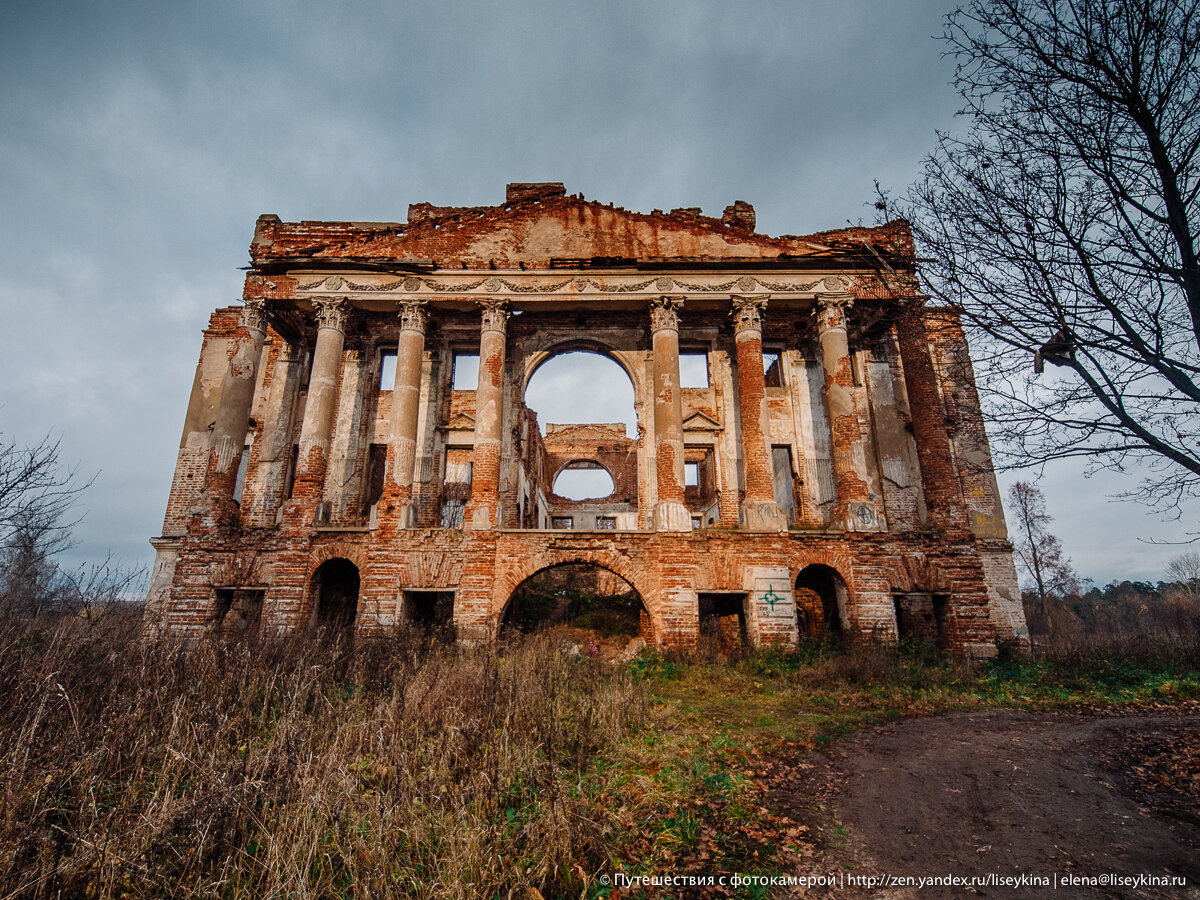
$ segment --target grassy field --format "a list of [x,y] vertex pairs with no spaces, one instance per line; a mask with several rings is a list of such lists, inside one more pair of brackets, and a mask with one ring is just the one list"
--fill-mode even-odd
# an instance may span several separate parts
[[762,651],[731,660],[675,659],[649,653],[622,667],[566,655],[547,636],[533,637],[501,651],[456,649],[412,634],[402,640],[348,647],[311,640],[201,644],[187,651],[169,644],[141,645],[117,622],[90,628],[69,622],[0,626],[0,897],[593,897],[611,894],[600,876],[614,872],[770,873],[789,870],[811,851],[804,825],[781,815],[770,797],[782,761],[883,718],[987,704],[1037,708],[1175,704],[1200,700],[1200,671],[1193,663],[1078,655],[1054,661],[1009,657],[983,664],[945,658],[929,647],[806,647],[794,652]]

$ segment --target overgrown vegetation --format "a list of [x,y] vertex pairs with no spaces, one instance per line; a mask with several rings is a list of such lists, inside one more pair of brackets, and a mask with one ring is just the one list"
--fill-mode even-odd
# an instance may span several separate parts
[[927,643],[899,647],[809,645],[794,651],[765,650],[730,659],[674,658],[649,652],[625,667],[567,655],[545,634],[497,652],[454,648],[416,635],[347,647],[300,638],[248,642],[203,641],[190,648],[136,641],[137,619],[114,613],[90,627],[75,618],[0,624],[0,763],[0,895],[118,897],[401,896],[438,897],[606,896],[605,872],[767,873],[792,870],[812,851],[804,824],[788,819],[772,799],[803,751],[885,717],[973,706],[1084,707],[1200,701],[1200,671],[1184,657],[1132,660],[1061,654],[1053,660],[1008,655],[984,664],[944,656]]

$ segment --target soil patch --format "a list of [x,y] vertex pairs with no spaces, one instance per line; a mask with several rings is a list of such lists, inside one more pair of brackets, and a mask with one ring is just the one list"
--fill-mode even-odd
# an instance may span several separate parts
[[[815,753],[793,770],[794,778],[778,780],[777,801],[811,826],[821,849],[807,872],[888,876],[1059,876],[1058,888],[1001,886],[845,887],[832,891],[808,890],[805,896],[942,897],[1200,897],[1200,717],[1194,710],[1128,714],[1037,713],[1011,710],[988,710],[898,720],[835,742],[826,753]],[[1183,876],[1187,886],[1110,884],[1063,885],[1062,878],[1068,876]]]

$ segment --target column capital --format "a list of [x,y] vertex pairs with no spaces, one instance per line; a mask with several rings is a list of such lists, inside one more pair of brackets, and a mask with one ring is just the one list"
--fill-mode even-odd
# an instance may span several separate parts
[[401,331],[410,330],[425,333],[428,318],[427,301],[423,299],[400,300],[397,314],[401,324]]
[[248,297],[244,299],[244,305],[239,315],[239,326],[265,333],[267,320],[266,298],[256,297],[252,298]]
[[766,307],[769,297],[747,297],[733,295],[731,299],[732,305],[732,317],[734,321],[735,332],[750,331],[761,331],[762,321],[762,310]]
[[346,321],[350,309],[348,300],[344,298],[314,299],[315,311],[319,329],[332,329],[344,334]]
[[662,296],[650,301],[650,312],[652,331],[668,330],[679,331],[678,315],[683,303],[683,299],[678,297]]
[[482,330],[504,333],[506,329],[506,321],[509,313],[507,309],[508,299],[493,298],[478,301],[482,311]]
[[817,298],[816,316],[819,329],[823,332],[834,329],[846,329],[846,313],[853,306],[854,298],[852,294],[824,294]]

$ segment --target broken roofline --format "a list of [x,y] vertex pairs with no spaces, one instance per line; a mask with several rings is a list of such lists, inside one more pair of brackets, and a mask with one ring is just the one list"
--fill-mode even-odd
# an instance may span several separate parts
[[[616,268],[649,269],[683,266],[709,268],[753,267],[804,268],[820,266],[911,269],[915,256],[908,222],[899,219],[877,227],[850,227],[806,235],[767,236],[753,231],[753,207],[740,201],[727,209],[724,219],[702,216],[693,208],[639,213],[565,194],[560,183],[545,185],[509,185],[508,200],[503,205],[476,207],[435,207],[428,203],[410,205],[408,222],[327,222],[308,220],[286,224],[274,215],[259,216],[251,249],[252,268],[273,272],[290,265],[321,266],[387,267],[399,271],[428,271],[433,268],[501,269],[534,268]],[[520,225],[558,218],[564,231],[585,238],[581,242],[556,248]],[[518,242],[484,249],[490,234],[520,235]]]

